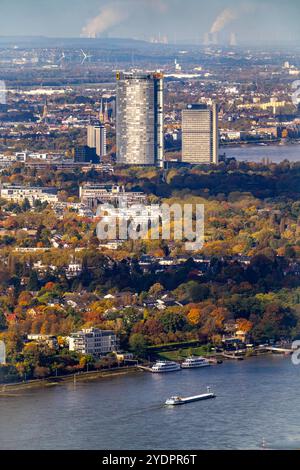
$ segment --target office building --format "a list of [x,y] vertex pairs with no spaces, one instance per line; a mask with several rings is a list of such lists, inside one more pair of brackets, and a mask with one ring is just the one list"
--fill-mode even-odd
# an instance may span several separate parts
[[96,154],[100,159],[107,154],[106,141],[106,129],[104,125],[94,126],[90,125],[87,129],[87,146],[92,149],[96,149]]
[[33,187],[17,185],[3,185],[0,189],[0,197],[3,199],[20,203],[24,202],[27,199],[32,206],[35,201],[39,200],[41,202],[48,202],[49,204],[58,202],[57,189],[48,187]]
[[95,131],[95,127],[91,125],[90,124],[87,128],[87,146],[90,148],[96,148],[96,140]]
[[103,184],[92,184],[91,183],[80,186],[79,194],[81,202],[90,208],[97,208],[99,204],[109,204],[118,207],[122,205],[126,207],[134,205],[145,205],[147,201],[147,197],[144,193],[140,192],[126,192],[124,187],[107,185]]
[[95,126],[96,142],[96,151],[97,157],[98,155],[100,159],[107,154],[106,137],[106,129],[104,125],[96,127]]
[[141,73],[117,73],[117,105],[116,115],[117,135],[117,162],[121,164],[140,165],[156,165],[163,168],[164,139],[163,120],[163,76],[159,73],[139,74]]
[[186,163],[197,164],[218,164],[218,151],[219,143],[218,120],[218,111],[216,103],[212,107],[202,104],[196,104],[194,105],[188,105],[187,109],[183,110],[182,115],[182,161]]
[[99,160],[99,156],[96,153],[96,148],[91,147],[87,146],[79,146],[75,148],[74,155],[74,162],[77,163],[87,163],[98,164],[100,159]]
[[84,329],[75,333],[72,333],[69,339],[69,350],[85,355],[88,354],[98,357],[118,350],[118,342],[117,337],[113,331],[105,330],[101,330],[97,328],[90,328],[88,329]]
[[[163,216],[161,206],[158,204],[153,204],[151,205],[138,205],[115,207],[111,206],[102,208],[100,204],[97,209],[97,216],[101,218],[101,223],[109,228],[115,227],[111,233],[115,235],[117,240],[128,240],[129,234],[129,223],[131,233],[135,233],[137,239],[143,239],[147,234],[150,228],[159,230],[161,220]],[[101,239],[103,232],[97,232],[98,238]],[[103,240],[107,239],[105,233],[105,237]]]

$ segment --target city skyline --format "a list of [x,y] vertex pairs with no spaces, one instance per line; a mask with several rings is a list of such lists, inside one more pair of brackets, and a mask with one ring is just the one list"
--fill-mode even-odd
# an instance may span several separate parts
[[[208,6],[204,1],[188,0],[183,6],[180,0],[90,0],[86,3],[81,0],[44,1],[38,2],[38,9],[36,0],[26,0],[21,4],[16,0],[2,0],[2,14],[0,22],[2,36],[27,35],[33,36],[70,37],[109,37],[132,38],[157,41],[161,38],[167,39],[169,43],[185,42],[198,44],[203,42],[204,35],[211,32],[217,32],[221,44],[227,41],[229,36],[235,33],[239,42],[244,43],[264,42],[269,43],[300,41],[300,35],[297,26],[297,20],[299,12],[299,3],[294,0],[288,0],[283,7],[281,2],[277,0],[265,0],[261,3],[257,0],[239,1],[240,2],[213,0]],[[68,22],[64,21],[66,17],[70,18]]]

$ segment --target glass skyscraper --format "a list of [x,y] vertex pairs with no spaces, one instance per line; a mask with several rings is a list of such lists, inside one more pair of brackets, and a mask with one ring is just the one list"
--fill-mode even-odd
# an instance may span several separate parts
[[218,124],[218,109],[215,103],[211,108],[204,104],[197,104],[193,105],[188,105],[187,109],[182,111],[182,161],[187,163],[196,164],[218,164],[219,139]]
[[117,162],[122,164],[139,165],[155,165],[163,168],[164,150],[163,107],[163,76],[159,73],[117,73],[117,107],[116,111],[117,135]]

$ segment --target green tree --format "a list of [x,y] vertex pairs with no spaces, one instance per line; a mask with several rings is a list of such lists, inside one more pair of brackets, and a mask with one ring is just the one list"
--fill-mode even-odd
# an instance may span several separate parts
[[25,198],[22,204],[21,208],[23,212],[24,212],[28,211],[31,207],[29,200],[26,198]]
[[22,335],[17,327],[13,327],[8,330],[8,332],[4,334],[4,338],[3,338],[6,345],[6,349],[7,357],[12,360],[19,355],[23,348],[23,340]]
[[36,272],[37,271],[32,270],[30,274],[30,275],[26,289],[26,290],[30,292],[31,291],[38,291],[39,289],[39,283],[38,276]]
[[6,318],[3,312],[1,310],[0,313],[0,331],[3,330],[4,330],[8,327],[7,326]]
[[160,321],[163,326],[165,333],[173,332],[174,333],[177,331],[182,331],[187,324],[187,321],[184,315],[180,313],[169,311],[164,311],[160,316]]
[[144,336],[139,333],[135,333],[130,336],[129,343],[131,351],[133,352],[135,356],[140,357],[144,357],[146,353],[147,347],[147,343]]

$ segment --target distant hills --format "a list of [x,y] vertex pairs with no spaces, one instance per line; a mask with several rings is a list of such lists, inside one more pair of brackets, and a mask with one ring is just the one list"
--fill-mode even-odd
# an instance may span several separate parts
[[86,38],[54,38],[42,36],[0,36],[0,48],[68,48],[91,48],[110,49],[142,48],[148,48],[156,45],[140,40],[121,38],[98,38],[94,39]]

